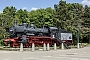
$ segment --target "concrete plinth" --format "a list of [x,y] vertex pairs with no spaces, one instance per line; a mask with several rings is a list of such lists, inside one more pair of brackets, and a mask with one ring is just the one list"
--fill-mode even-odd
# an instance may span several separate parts
[[8,44],[8,47],[10,47],[10,44]]
[[54,43],[54,50],[57,50],[56,43]]
[[77,44],[77,48],[79,49],[80,48],[80,44],[78,42]]
[[35,46],[33,42],[32,45],[32,51],[35,51]]
[[49,51],[50,50],[49,43],[47,43],[47,51]]
[[44,42],[43,46],[43,50],[46,51],[46,44]]
[[64,50],[64,44],[62,42],[61,47],[61,49]]
[[20,46],[20,52],[23,52],[23,43],[21,43]]

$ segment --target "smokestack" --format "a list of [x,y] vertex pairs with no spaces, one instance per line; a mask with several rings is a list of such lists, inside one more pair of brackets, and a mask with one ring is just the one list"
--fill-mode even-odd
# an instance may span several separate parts
[[14,25],[17,25],[17,20],[14,20]]

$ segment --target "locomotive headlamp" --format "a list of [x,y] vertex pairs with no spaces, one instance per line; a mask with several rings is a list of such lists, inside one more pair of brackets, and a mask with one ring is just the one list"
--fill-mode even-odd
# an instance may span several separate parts
[[14,30],[12,29],[9,30],[10,35],[14,35]]
[[10,33],[13,33],[13,30],[10,30]]
[[13,30],[10,30],[11,33]]

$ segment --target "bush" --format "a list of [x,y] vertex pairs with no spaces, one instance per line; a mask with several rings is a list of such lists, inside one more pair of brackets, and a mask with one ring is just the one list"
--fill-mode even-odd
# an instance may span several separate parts
[[0,42],[0,46],[4,46],[4,42],[2,42],[6,39],[1,39]]

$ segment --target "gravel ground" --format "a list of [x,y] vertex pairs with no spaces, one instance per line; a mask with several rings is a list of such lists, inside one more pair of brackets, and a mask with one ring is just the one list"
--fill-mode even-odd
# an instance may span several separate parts
[[90,60],[90,47],[83,47],[85,48],[75,49],[70,49],[66,50],[68,49],[64,50],[59,50],[53,51],[55,50],[45,51],[33,51],[35,52],[27,51],[22,52],[18,51],[0,51],[0,60]]

